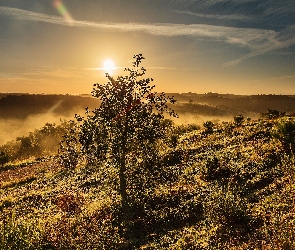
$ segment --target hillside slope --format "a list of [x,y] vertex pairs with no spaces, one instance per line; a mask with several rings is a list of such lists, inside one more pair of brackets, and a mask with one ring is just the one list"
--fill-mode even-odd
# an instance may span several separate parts
[[167,140],[162,143],[161,157],[156,164],[163,170],[158,177],[158,184],[153,188],[145,190],[145,194],[133,207],[134,216],[131,222],[131,229],[128,236],[120,224],[120,202],[117,191],[112,188],[112,179],[107,167],[99,164],[91,165],[80,164],[75,169],[66,169],[55,160],[14,164],[8,163],[0,168],[0,249],[295,249],[295,212],[294,208],[295,180],[295,160],[294,155],[295,121],[287,117],[278,119],[264,119],[238,123],[226,122],[208,125],[199,129],[195,126],[177,126],[167,134]]

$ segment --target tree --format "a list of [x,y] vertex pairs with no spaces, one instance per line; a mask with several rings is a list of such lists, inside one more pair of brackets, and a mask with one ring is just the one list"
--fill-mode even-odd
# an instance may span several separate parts
[[109,81],[105,84],[95,84],[92,93],[94,97],[100,99],[101,103],[100,106],[91,112],[87,109],[86,114],[86,118],[76,115],[79,125],[77,138],[65,138],[63,144],[62,151],[67,151],[66,148],[74,149],[73,143],[77,148],[77,140],[80,144],[81,155],[90,163],[115,166],[119,183],[117,189],[120,195],[122,211],[125,216],[125,221],[129,219],[131,205],[133,201],[130,199],[133,186],[138,193],[148,182],[144,183],[138,183],[146,171],[152,171],[152,168],[156,167],[154,159],[157,158],[156,142],[165,135],[165,126],[163,126],[164,116],[166,112],[172,116],[178,117],[174,111],[169,108],[167,104],[176,102],[173,97],[168,97],[163,93],[153,92],[155,85],[151,85],[153,78],[143,78],[146,70],[139,67],[143,59],[142,53],[134,56],[133,68],[126,68],[127,76],[119,76],[115,79],[107,73],[106,76]]

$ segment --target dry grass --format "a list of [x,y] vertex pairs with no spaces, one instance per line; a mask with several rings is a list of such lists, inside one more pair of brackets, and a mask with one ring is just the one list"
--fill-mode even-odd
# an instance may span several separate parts
[[120,223],[120,200],[118,194],[106,180],[110,178],[100,165],[80,165],[72,169],[67,169],[52,160],[44,162],[22,162],[0,168],[0,249],[283,249],[295,249],[295,208],[294,203],[295,191],[295,159],[293,155],[287,155],[279,141],[272,138],[270,131],[276,122],[271,120],[268,129],[263,122],[252,122],[231,131],[226,125],[216,125],[212,134],[205,134],[204,129],[180,132],[176,148],[163,152],[163,159],[159,159],[159,164],[163,164],[166,152],[171,156],[174,152],[179,157],[174,162],[172,157],[163,175],[166,181],[159,180],[159,185],[151,190],[146,190],[146,194],[134,204],[134,215],[129,224],[131,230],[127,233]]

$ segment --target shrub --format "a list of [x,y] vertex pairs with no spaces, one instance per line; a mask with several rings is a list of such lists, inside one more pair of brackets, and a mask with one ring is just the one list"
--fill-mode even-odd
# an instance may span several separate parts
[[211,121],[206,121],[203,125],[205,129],[205,134],[212,134],[213,132],[214,123]]
[[16,160],[20,160],[27,159],[33,157],[35,158],[48,156],[52,155],[56,155],[58,152],[60,140],[62,139],[62,135],[67,131],[69,126],[67,121],[63,121],[60,125],[56,126],[55,124],[50,123],[46,123],[41,129],[37,129],[34,131],[29,133],[29,135],[25,136],[18,137],[15,141],[10,141],[1,146],[0,147],[0,151],[4,151],[11,161]]
[[243,124],[244,120],[244,116],[241,114],[239,115],[234,117],[234,121],[235,125],[239,127],[240,126]]
[[289,153],[294,153],[295,151],[295,146],[294,148],[295,140],[295,121],[292,119],[283,119],[279,121],[274,129],[273,128],[273,133],[272,133],[274,137],[280,140],[285,150]]
[[9,162],[9,156],[3,151],[1,151],[0,154],[0,163],[2,166],[7,163]]

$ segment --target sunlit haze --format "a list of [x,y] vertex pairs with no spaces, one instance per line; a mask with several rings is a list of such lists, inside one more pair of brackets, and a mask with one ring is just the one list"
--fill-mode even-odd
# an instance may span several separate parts
[[295,0],[278,1],[274,0],[213,0],[209,1],[199,0],[105,0],[97,1],[67,0],[50,0],[46,1],[34,0],[0,0],[0,16],[1,22],[0,31],[0,92],[37,93],[86,94],[91,92],[93,84],[106,82],[105,73],[125,74],[124,67],[131,67],[133,55],[142,53],[145,59],[142,66],[147,69],[146,76],[154,78],[157,91],[174,92],[189,92],[204,93],[211,92],[241,94],[295,94]]

